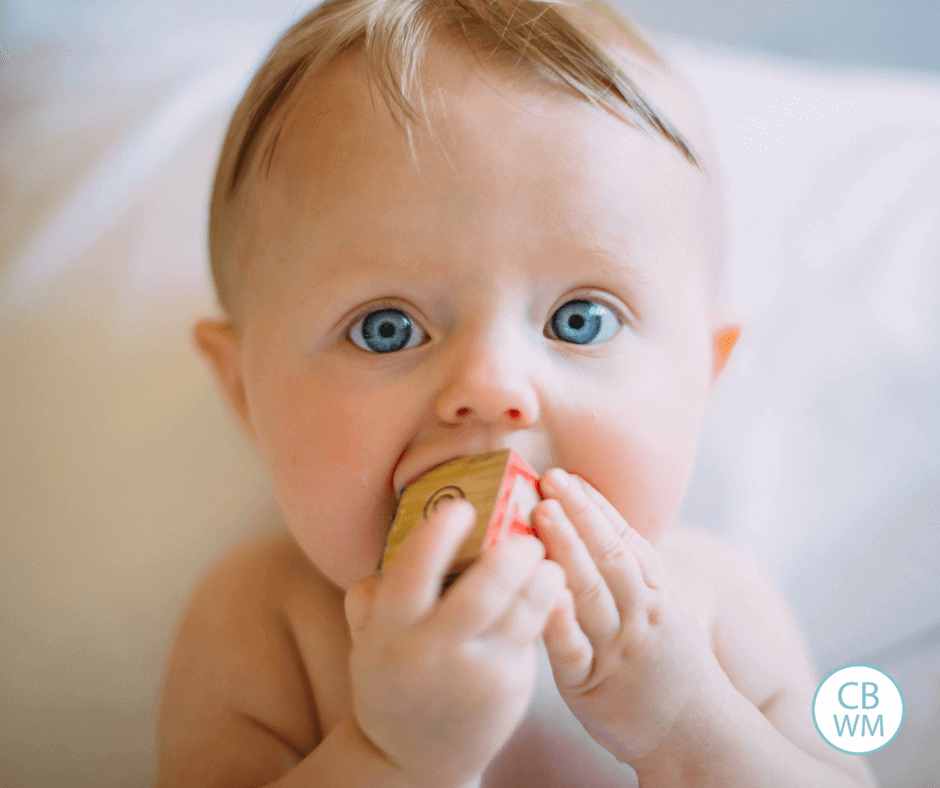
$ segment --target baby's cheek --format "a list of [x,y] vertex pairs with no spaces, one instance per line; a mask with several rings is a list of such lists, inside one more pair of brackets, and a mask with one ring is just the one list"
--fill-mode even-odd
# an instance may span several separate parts
[[590,483],[603,494],[624,517],[632,528],[650,542],[656,542],[677,513],[687,484],[690,464],[687,452],[649,430],[601,429],[582,431],[582,450],[578,454],[581,459],[571,465],[574,471],[583,474]]
[[386,535],[394,514],[395,500],[391,490],[383,492],[362,486],[360,477],[327,461],[320,473],[314,475],[312,484],[303,484],[303,478],[294,478],[276,493],[288,527],[311,562],[333,582],[344,589],[376,571]]

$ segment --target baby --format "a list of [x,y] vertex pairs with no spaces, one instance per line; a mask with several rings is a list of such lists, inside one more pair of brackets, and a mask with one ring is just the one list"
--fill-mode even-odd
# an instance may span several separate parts
[[[287,528],[230,553],[201,580],[182,619],[164,684],[156,788],[320,788],[326,786],[612,788],[616,786],[873,786],[865,762],[831,749],[814,729],[810,707],[817,682],[786,605],[756,570],[711,534],[674,522],[692,470],[700,419],[741,327],[734,310],[716,305],[715,286],[722,249],[721,191],[705,120],[689,90],[639,32],[605,5],[517,0],[339,0],[320,5],[288,31],[260,69],[235,113],[223,148],[212,200],[210,235],[213,274],[226,319],[200,321],[193,333],[236,420],[266,465]],[[375,572],[400,490],[440,462],[499,449],[514,449],[538,472],[543,496],[531,522],[537,535],[512,535],[485,552],[441,595],[442,580],[477,514],[467,501],[446,502],[412,532],[382,572]]]

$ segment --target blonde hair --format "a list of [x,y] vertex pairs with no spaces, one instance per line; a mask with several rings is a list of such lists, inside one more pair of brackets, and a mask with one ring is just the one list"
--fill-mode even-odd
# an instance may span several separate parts
[[[674,127],[651,106],[612,58],[610,42],[603,42],[596,23],[605,23],[635,52],[663,69],[666,63],[622,15],[601,0],[325,0],[287,30],[262,63],[234,113],[226,135],[216,173],[210,208],[209,243],[213,277],[220,305],[233,318],[239,310],[241,273],[233,249],[237,226],[249,199],[251,176],[269,164],[294,91],[303,77],[317,74],[345,51],[362,48],[368,77],[374,82],[400,128],[405,132],[414,158],[411,123],[426,128],[427,118],[419,73],[433,39],[461,33],[472,52],[487,51],[515,73],[536,74],[553,84],[611,112],[628,123],[665,137],[696,167],[702,168],[698,158]],[[425,121],[420,120],[410,96],[416,93]],[[269,131],[276,117],[279,124]]]

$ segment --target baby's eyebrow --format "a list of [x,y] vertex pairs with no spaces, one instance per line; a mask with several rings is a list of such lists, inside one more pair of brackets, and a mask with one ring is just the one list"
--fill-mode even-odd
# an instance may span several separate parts
[[[581,280],[580,286],[601,285],[605,283],[626,284],[632,287],[641,287],[652,282],[649,272],[634,260],[627,250],[618,254],[602,244],[592,243],[568,243],[556,247],[558,252],[549,259],[542,257],[532,260],[531,273],[540,279]],[[342,290],[354,288],[363,282],[370,282],[383,276],[426,274],[428,278],[444,275],[449,267],[455,272],[467,273],[462,265],[449,266],[447,262],[425,254],[401,255],[389,254],[387,250],[363,250],[346,251],[336,259],[320,264],[311,282],[315,287]]]
[[582,252],[590,261],[589,265],[591,274],[603,279],[617,281],[626,280],[634,284],[645,285],[650,283],[652,279],[648,271],[641,267],[626,250],[620,253],[615,253],[606,247],[599,244],[586,243],[579,245]]

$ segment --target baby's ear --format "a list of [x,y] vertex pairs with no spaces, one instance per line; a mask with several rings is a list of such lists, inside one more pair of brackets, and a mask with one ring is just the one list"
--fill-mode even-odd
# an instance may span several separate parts
[[746,316],[742,309],[732,306],[723,306],[715,308],[712,312],[712,322],[711,343],[713,358],[712,387],[716,383],[725,366],[746,322]]
[[192,338],[197,350],[206,361],[229,409],[245,436],[253,445],[257,446],[257,437],[253,427],[248,408],[241,365],[240,345],[233,326],[230,322],[206,319],[198,322],[192,328]]

